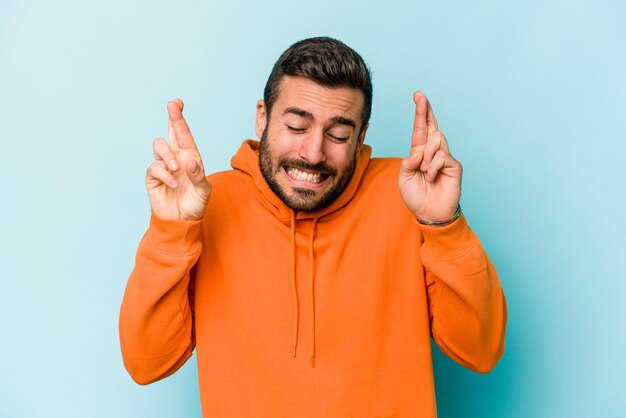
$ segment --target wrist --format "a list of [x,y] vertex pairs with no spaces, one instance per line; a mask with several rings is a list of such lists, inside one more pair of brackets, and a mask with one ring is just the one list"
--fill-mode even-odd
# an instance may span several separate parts
[[202,220],[171,220],[163,219],[153,212],[150,218],[150,226],[146,234],[146,238],[152,245],[164,251],[174,254],[186,254],[194,251],[199,244],[202,225]]
[[422,220],[417,217],[416,218],[419,223],[423,225],[434,226],[444,226],[448,225],[452,223],[461,217],[462,211],[460,204],[458,204],[455,213],[449,219],[441,221],[430,221]]

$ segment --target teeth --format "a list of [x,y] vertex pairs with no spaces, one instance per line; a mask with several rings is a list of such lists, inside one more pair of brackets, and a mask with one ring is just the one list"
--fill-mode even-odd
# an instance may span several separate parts
[[317,183],[321,182],[321,174],[317,173],[318,174],[313,174],[304,172],[290,166],[287,171],[290,176],[295,179],[301,181],[312,183]]

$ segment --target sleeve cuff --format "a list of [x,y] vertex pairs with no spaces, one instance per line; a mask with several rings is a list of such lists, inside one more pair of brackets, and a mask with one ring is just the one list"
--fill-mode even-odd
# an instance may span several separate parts
[[151,245],[169,253],[186,254],[193,252],[199,244],[201,230],[202,220],[182,221],[165,220],[152,213],[150,220],[150,225],[146,235],[147,240]]
[[432,260],[438,260],[455,258],[461,256],[473,247],[477,241],[477,237],[470,228],[464,215],[447,226],[434,226],[418,224],[424,239],[422,250],[424,256]]

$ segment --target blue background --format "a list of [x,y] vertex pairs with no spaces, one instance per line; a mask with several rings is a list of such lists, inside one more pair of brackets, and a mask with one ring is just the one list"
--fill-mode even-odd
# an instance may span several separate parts
[[173,377],[146,387],[135,385],[123,369],[117,335],[118,310],[139,239],[148,224],[149,208],[143,177],[151,159],[151,139],[166,134],[166,100],[180,96],[186,101],[186,115],[209,172],[225,169],[242,139],[254,136],[254,109],[274,60],[294,41],[317,34],[338,37],[359,51],[372,69],[375,89],[372,117],[367,139],[377,157],[408,153],[413,110],[412,90],[426,91],[456,158],[464,164],[463,209],[498,269],[508,299],[509,319],[506,354],[492,373],[480,376],[435,353],[436,385],[440,417],[619,417],[625,412],[626,294],[624,195],[626,140],[626,6],[619,1],[338,2],[334,0],[253,2],[92,1],[1,1],[0,6],[0,365],[0,417],[200,417],[195,360],[191,360]]

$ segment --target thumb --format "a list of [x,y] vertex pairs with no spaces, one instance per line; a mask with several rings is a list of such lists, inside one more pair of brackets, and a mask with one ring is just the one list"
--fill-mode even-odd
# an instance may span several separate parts
[[423,149],[412,150],[410,155],[406,158],[402,160],[400,168],[400,174],[405,175],[412,176],[419,168],[423,160],[424,154]]
[[205,176],[204,170],[201,163],[194,160],[190,160],[186,167],[186,173],[189,178],[196,188],[207,192],[207,197],[210,192],[211,188]]

